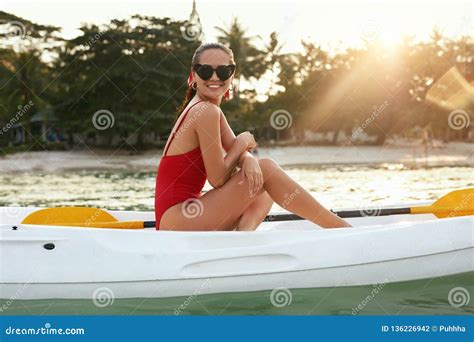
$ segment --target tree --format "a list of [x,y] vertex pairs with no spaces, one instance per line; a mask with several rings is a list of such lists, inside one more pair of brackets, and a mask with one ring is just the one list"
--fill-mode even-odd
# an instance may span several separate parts
[[235,90],[238,94],[240,89],[240,85],[243,78],[245,79],[258,78],[266,71],[265,53],[256,47],[253,43],[257,38],[261,40],[261,36],[248,36],[246,31],[240,24],[237,18],[234,17],[230,25],[227,29],[219,27],[215,27],[219,33],[217,37],[219,42],[226,45],[231,48],[234,54],[234,59],[236,63],[236,81]]
[[[68,128],[71,133],[79,131],[85,134],[99,134],[106,137],[109,145],[115,135],[121,137],[121,146],[126,145],[129,137],[137,135],[137,148],[142,147],[144,133],[157,132],[162,137],[171,129],[176,107],[184,95],[188,70],[193,52],[200,42],[190,42],[184,38],[180,28],[186,23],[179,21],[174,21],[169,18],[156,18],[136,15],[128,20],[113,20],[102,28],[94,25],[81,26],[82,35],[67,42],[64,50],[57,61],[58,70],[61,70],[61,79],[64,85],[61,96],[68,99],[68,105],[62,116],[63,121],[69,120]],[[93,114],[101,110],[106,110],[113,114],[114,125],[99,132],[92,123]]]

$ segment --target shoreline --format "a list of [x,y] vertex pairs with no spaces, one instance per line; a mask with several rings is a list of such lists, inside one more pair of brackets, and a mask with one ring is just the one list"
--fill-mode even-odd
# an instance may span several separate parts
[[[428,149],[426,156],[424,147],[418,144],[398,146],[394,145],[382,146],[298,146],[276,147],[262,147],[258,149],[258,157],[264,157],[273,158],[281,167],[335,167],[339,166],[382,167],[388,163],[388,167],[397,168],[396,164],[402,164],[406,167],[426,167],[461,166],[474,167],[474,143],[451,142],[442,147]],[[21,152],[0,157],[0,172],[46,172],[96,170],[125,171],[156,171],[163,150],[155,149],[132,155],[126,151],[103,150],[86,150]]]

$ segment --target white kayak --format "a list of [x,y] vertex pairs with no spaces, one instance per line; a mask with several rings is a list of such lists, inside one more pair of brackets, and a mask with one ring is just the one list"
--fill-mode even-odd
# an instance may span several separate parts
[[[474,216],[439,219],[432,214],[367,217],[347,219],[355,228],[322,229],[308,221],[265,222],[254,232],[175,232],[150,229],[132,230],[60,227],[18,224],[30,213],[41,208],[14,208],[2,207],[0,211],[0,298],[31,299],[64,298],[92,298],[97,289],[106,288],[116,298],[154,298],[216,293],[267,290],[278,288],[309,288],[353,286],[406,281],[465,273],[474,271]],[[154,220],[154,212],[108,211],[120,221],[143,220]]]

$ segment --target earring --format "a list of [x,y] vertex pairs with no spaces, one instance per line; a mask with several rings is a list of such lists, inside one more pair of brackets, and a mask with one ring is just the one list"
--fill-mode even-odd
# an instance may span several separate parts
[[191,84],[191,88],[195,90],[197,89],[197,82],[194,82]]
[[229,101],[231,98],[231,90],[233,90],[233,86],[231,83],[231,86],[225,93],[223,97],[225,101]]

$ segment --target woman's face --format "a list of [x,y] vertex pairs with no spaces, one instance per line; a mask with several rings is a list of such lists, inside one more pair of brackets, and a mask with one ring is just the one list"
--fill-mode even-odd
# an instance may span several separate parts
[[[227,81],[221,81],[214,71],[210,79],[206,80],[201,79],[197,73],[193,69],[193,79],[197,84],[197,90],[200,96],[204,98],[208,98],[216,100],[220,100],[227,90],[229,89],[234,78],[234,74]],[[225,65],[234,64],[230,57],[226,52],[219,49],[209,49],[202,53],[199,60],[199,64],[206,64],[211,65],[215,70],[220,65]]]

